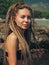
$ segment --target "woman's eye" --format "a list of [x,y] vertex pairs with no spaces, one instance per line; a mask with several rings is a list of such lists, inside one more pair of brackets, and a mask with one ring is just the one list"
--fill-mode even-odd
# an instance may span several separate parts
[[29,19],[31,19],[31,16],[26,17]]
[[25,18],[25,16],[21,16],[21,18]]
[[20,17],[23,19],[26,17],[28,18],[26,19],[31,19],[31,16],[24,16],[24,15]]

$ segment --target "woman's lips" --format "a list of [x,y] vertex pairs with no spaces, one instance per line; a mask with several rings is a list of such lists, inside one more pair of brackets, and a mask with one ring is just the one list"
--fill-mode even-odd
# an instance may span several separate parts
[[24,24],[24,27],[28,28],[29,26],[29,24]]
[[28,24],[24,24],[24,26],[28,26]]

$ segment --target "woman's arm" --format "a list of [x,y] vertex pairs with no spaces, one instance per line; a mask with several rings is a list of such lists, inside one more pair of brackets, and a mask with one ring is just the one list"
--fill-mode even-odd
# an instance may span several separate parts
[[8,57],[7,58],[9,65],[17,65],[16,52],[16,43],[17,45],[16,40],[17,38],[14,33],[11,33],[7,38],[5,43],[6,45],[6,49],[8,53]]

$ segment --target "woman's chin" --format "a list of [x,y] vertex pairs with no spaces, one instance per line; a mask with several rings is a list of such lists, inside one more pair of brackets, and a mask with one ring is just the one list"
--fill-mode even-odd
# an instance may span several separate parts
[[24,29],[28,29],[28,27],[24,27],[23,29],[26,30]]

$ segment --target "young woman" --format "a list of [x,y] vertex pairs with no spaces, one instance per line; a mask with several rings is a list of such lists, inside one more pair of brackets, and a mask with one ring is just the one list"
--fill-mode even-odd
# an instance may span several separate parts
[[32,12],[32,10],[27,4],[23,3],[15,3],[17,4],[13,4],[12,7],[11,5],[7,13],[6,20],[6,37],[4,47],[4,65],[31,65],[32,63],[31,55],[29,47],[30,40],[30,36],[31,32],[30,33],[31,26]]

